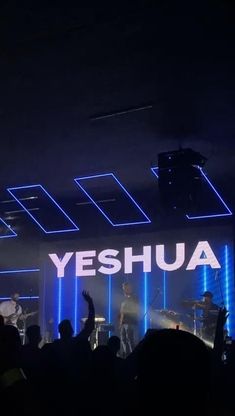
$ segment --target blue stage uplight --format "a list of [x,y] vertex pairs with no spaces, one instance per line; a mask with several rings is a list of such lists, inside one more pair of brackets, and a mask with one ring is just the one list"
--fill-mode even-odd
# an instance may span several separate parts
[[112,316],[111,315],[112,296],[112,277],[110,274],[108,277],[108,322],[111,323]]
[[[229,265],[228,256],[229,258],[228,251],[228,245],[225,245],[224,250],[224,256],[225,274],[225,306],[228,312],[230,311],[230,290],[233,288],[231,287],[230,289],[229,274]],[[229,333],[229,335],[231,331],[230,324],[230,319],[228,316],[226,324]]]
[[203,290],[204,292],[207,291],[207,267],[205,264],[203,267]]
[[[61,308],[62,304],[61,306],[62,298],[62,278],[58,278],[58,325],[61,321]],[[58,335],[59,337],[59,334]]]
[[75,275],[75,282],[74,299],[74,330],[75,334],[77,334],[78,328],[78,279]]
[[144,276],[144,332],[145,334],[148,328],[148,275],[145,271]]
[[[111,323],[112,321],[112,275],[109,275],[108,278],[108,323]],[[111,331],[108,332],[109,338],[111,335]]]
[[[79,229],[77,226],[68,215],[60,206],[55,200],[46,190],[42,185],[38,184],[34,185],[30,185],[17,187],[8,188],[7,190],[11,195],[24,210],[38,226],[42,229],[44,233],[48,234],[63,233],[67,232],[78,231]],[[45,229],[35,217],[26,207],[22,202],[20,199],[15,196],[14,191],[16,191],[28,189],[32,189],[39,188],[49,199],[57,208],[61,215],[62,212],[63,217],[65,217],[72,226],[71,228],[59,230],[51,230],[49,231]]]
[[[112,226],[117,227],[122,226],[135,225],[151,223],[151,221],[145,213],[130,194],[127,190],[113,173],[104,173],[106,174],[101,174],[95,175],[76,178],[74,180],[76,183],[80,188],[87,196],[90,200],[97,208],[108,221]],[[126,222],[118,223],[114,223],[110,218],[104,211],[100,206],[92,197],[81,184],[80,182],[83,181],[90,179],[100,178],[103,177],[110,177],[114,179],[114,180],[119,186],[123,191],[127,197],[131,200],[134,205],[141,213],[144,216],[145,220],[141,221]]]
[[163,275],[163,309],[166,309],[166,273],[164,270]]

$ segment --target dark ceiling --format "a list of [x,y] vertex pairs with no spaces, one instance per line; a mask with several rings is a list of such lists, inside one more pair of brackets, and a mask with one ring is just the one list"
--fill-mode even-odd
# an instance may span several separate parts
[[[186,147],[192,148],[208,158],[205,169],[232,208],[235,202],[233,194],[235,155],[234,149],[235,123],[235,71],[234,48],[235,31],[233,2],[225,1],[202,2],[148,1],[108,3],[97,2],[97,6],[65,7],[43,7],[32,4],[6,1],[1,3],[1,39],[0,62],[1,81],[0,112],[1,157],[0,200],[8,200],[7,187],[40,183],[59,201],[67,206],[87,200],[73,182],[73,178],[85,175],[108,172],[114,172],[133,195],[146,201],[142,204],[147,210],[154,202],[156,182],[150,170],[151,166],[156,165],[158,153]],[[3,217],[6,211],[5,206],[0,210]]]

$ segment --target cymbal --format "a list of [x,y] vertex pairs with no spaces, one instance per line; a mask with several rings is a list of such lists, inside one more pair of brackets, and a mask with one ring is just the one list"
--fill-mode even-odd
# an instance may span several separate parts
[[164,316],[170,317],[174,317],[182,315],[181,313],[173,311],[174,310],[162,309],[154,309],[153,312]]
[[182,303],[184,306],[193,306],[198,303],[202,303],[201,302],[200,300],[193,300],[187,299],[189,300],[185,299],[187,300],[183,300]]

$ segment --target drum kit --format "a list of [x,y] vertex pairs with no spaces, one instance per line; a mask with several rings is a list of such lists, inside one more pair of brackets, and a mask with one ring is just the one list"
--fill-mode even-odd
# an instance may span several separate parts
[[183,314],[176,312],[172,310],[164,309],[157,309],[152,311],[150,318],[151,326],[154,328],[162,329],[166,328],[171,329],[176,329],[176,328],[181,330],[190,331],[190,329],[186,324],[183,319]]
[[[202,316],[198,316],[198,310],[201,310],[202,300],[192,300],[188,299],[182,301],[182,306],[185,308],[191,309],[191,311],[187,313],[181,313],[166,309],[159,309],[153,310],[150,317],[151,325],[153,327],[161,329],[162,328],[176,328],[192,333],[197,336],[201,337],[201,329],[203,321]],[[210,314],[218,315],[218,310],[210,310]]]

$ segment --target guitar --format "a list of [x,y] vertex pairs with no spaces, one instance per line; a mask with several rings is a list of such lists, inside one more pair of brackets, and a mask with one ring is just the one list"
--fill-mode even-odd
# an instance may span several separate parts
[[17,319],[19,319],[25,321],[28,317],[36,315],[39,312],[37,311],[32,311],[34,312],[26,313],[28,314],[23,313],[20,315],[19,315],[16,313],[14,313],[6,317],[4,317],[4,321],[5,325],[15,325],[14,321]]

